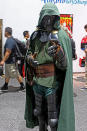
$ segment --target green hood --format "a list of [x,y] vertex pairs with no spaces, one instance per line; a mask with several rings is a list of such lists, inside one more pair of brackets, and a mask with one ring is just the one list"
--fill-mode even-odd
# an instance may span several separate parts
[[[57,6],[51,3],[48,3],[44,5],[40,13],[39,21],[38,22],[38,28],[40,26],[41,22],[44,17],[44,16],[49,15],[50,16],[55,15],[59,17],[60,17],[60,14],[58,9]],[[57,29],[57,31],[60,27],[60,19],[56,21],[54,25],[55,29]]]

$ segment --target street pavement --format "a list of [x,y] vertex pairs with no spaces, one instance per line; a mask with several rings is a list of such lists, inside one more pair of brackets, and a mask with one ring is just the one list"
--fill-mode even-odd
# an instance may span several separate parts
[[[38,131],[38,127],[37,127],[34,129],[28,129],[26,128],[26,124],[24,119],[25,103],[25,92],[18,92],[19,86],[20,86],[16,80],[11,80],[9,84],[9,89],[8,93],[0,93],[0,131]],[[74,131],[87,131],[87,101],[87,90],[82,90],[82,86],[83,88],[85,84],[84,75],[85,74],[75,74],[74,77],[74,93],[77,94],[77,96],[75,95],[74,99],[75,111],[76,130]],[[4,83],[4,79],[0,78],[0,88]]]

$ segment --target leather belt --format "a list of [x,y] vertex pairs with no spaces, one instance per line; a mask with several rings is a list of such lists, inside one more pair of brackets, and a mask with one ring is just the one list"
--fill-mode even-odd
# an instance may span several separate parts
[[35,76],[39,78],[40,77],[41,78],[45,78],[49,77],[54,76],[55,71],[55,67],[53,63],[50,64],[40,65],[35,69]]

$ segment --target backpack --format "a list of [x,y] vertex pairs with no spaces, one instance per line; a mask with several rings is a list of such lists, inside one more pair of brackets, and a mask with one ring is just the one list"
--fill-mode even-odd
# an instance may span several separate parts
[[27,48],[24,43],[19,40],[15,38],[13,38],[16,42],[16,47],[15,52],[16,58],[17,60],[22,59],[24,59],[25,56],[27,51]]

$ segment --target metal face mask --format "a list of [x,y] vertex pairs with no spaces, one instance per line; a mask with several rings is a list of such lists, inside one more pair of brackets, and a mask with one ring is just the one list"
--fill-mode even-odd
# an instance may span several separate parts
[[52,16],[46,15],[47,16],[43,16],[45,17],[43,18],[41,23],[41,27],[47,31],[50,32],[53,30],[53,26],[55,22],[56,16]]

